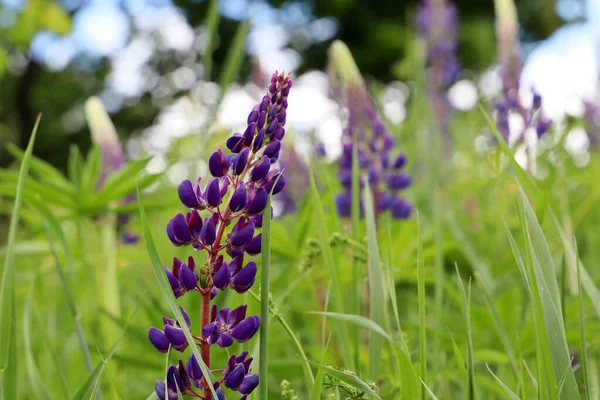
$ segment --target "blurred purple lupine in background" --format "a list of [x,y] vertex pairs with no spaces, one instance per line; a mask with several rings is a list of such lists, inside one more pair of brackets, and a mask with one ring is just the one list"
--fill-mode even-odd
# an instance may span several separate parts
[[[174,258],[171,268],[163,267],[176,298],[194,290],[202,295],[201,319],[201,336],[194,337],[201,349],[202,362],[210,369],[210,346],[215,344],[223,348],[250,340],[259,329],[260,319],[258,315],[246,316],[247,304],[231,310],[226,307],[219,309],[209,304],[219,290],[224,291],[228,287],[241,294],[246,293],[255,282],[258,267],[254,261],[244,262],[244,256],[255,256],[261,253],[262,234],[257,232],[262,226],[262,216],[268,202],[269,193],[276,195],[282,191],[286,182],[282,171],[270,167],[278,160],[285,131],[287,99],[292,83],[289,75],[275,72],[272,77],[267,93],[248,115],[246,130],[242,133],[236,133],[225,142],[231,153],[226,155],[220,148],[209,158],[209,171],[214,176],[201,186],[201,177],[194,182],[186,180],[179,185],[178,192],[181,202],[192,210],[184,215],[179,213],[167,224],[167,235],[175,246],[191,246],[196,250],[207,250],[207,262],[199,267],[191,255],[186,262]],[[163,400],[177,400],[177,391],[207,400],[212,398],[210,388],[203,376],[197,360],[191,354],[186,367],[179,360],[179,367],[170,366],[166,381],[156,381],[155,388],[157,395]],[[246,351],[239,355],[232,354],[222,372],[221,378],[214,386],[218,396],[223,396],[222,386],[242,394],[243,400],[259,385],[259,377],[250,371],[251,358]],[[151,327],[147,333],[151,343],[161,352],[167,352],[170,346],[181,353],[188,345],[182,329],[174,320],[163,316],[163,330]],[[199,211],[208,211],[210,215],[204,218],[200,217]],[[203,395],[194,391],[194,387],[203,390]],[[189,319],[185,313],[186,323],[190,325]]]
[[279,162],[280,167],[285,173],[287,183],[285,187],[282,191],[278,199],[281,204],[281,214],[287,214],[295,212],[298,208],[300,202],[309,186],[309,176],[308,165],[300,156],[293,145],[285,145],[282,150]]
[[418,8],[416,17],[417,27],[427,46],[426,60],[427,64],[427,84],[430,101],[437,128],[441,131],[447,148],[450,146],[449,125],[453,110],[447,96],[447,91],[450,86],[458,77],[460,70],[460,65],[457,57],[458,37],[458,12],[455,4],[447,0],[424,0]]
[[[101,163],[102,168],[100,177],[97,183],[97,188],[101,188],[108,177],[123,167],[125,163],[125,156],[114,126],[100,99],[96,97],[91,97],[86,101],[84,106],[86,118],[88,123],[93,143],[100,147]],[[127,244],[136,243],[139,239],[139,235],[125,230],[121,235],[122,242]],[[122,213],[117,215],[117,229],[121,230],[131,218],[131,214],[124,214]],[[131,194],[118,201],[120,205],[128,204],[135,201],[135,196]]]
[[339,91],[339,97],[346,108],[347,117],[342,142],[342,154],[339,160],[338,177],[343,187],[343,191],[337,195],[335,201],[338,214],[344,217],[351,216],[352,196],[351,191],[352,183],[353,145],[357,150],[360,186],[364,185],[366,179],[373,191],[375,215],[390,209],[393,218],[404,219],[411,215],[412,206],[399,192],[412,184],[412,178],[403,172],[406,161],[405,154],[392,154],[396,141],[391,137],[379,116],[359,71],[348,48],[341,42],[337,41],[331,46],[330,57],[333,90]]
[[501,69],[502,87],[502,95],[495,105],[497,127],[504,140],[508,143],[511,135],[509,120],[511,114],[518,114],[522,120],[522,128],[514,135],[516,143],[524,141],[526,132],[529,128],[535,129],[537,137],[541,138],[548,130],[551,124],[550,120],[544,117],[541,110],[542,102],[542,97],[533,90],[532,95],[531,106],[527,107],[523,104],[519,95],[522,64],[519,36],[519,27],[515,5],[513,0],[495,0],[496,18],[496,29],[498,41],[499,64]]

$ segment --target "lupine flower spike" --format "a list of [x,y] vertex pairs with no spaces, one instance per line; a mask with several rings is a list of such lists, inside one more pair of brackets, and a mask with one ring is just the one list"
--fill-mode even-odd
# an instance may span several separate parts
[[[84,108],[93,143],[100,147],[102,171],[97,186],[99,188],[103,186],[106,179],[112,174],[122,168],[125,163],[125,157],[114,126],[100,99],[96,97],[91,97],[86,102]],[[122,242],[127,244],[136,243],[140,237],[136,234],[125,230],[122,234]],[[117,214],[117,229],[125,226],[132,216],[129,214]],[[118,201],[121,204],[128,204],[136,200],[134,195],[129,195]]]
[[449,124],[453,110],[447,98],[447,91],[451,84],[457,79],[460,69],[457,56],[458,38],[458,19],[456,5],[449,0],[423,0],[417,11],[417,29],[427,45],[426,61],[427,65],[427,83],[430,101],[434,118],[446,144],[446,149],[449,149]]
[[516,9],[513,0],[495,0],[496,16],[496,29],[498,40],[499,61],[501,70],[502,84],[502,95],[495,105],[497,127],[505,141],[509,142],[510,133],[509,118],[511,114],[519,115],[523,122],[523,129],[514,136],[517,142],[525,141],[525,132],[530,128],[534,129],[539,139],[550,129],[551,121],[545,118],[541,110],[542,99],[536,92],[532,90],[532,107],[525,107],[522,103],[519,95],[522,64],[520,47],[518,35],[519,31]]
[[[174,246],[190,246],[197,251],[205,251],[207,255],[205,265],[197,265],[193,255],[186,260],[174,259],[170,266],[163,267],[176,298],[191,292],[200,293],[202,301],[202,331],[194,338],[201,351],[202,361],[210,368],[210,347],[215,344],[221,348],[251,340],[259,330],[260,318],[256,315],[247,316],[247,304],[233,309],[226,307],[219,309],[210,303],[219,291],[230,289],[243,294],[253,286],[257,272],[257,264],[244,258],[260,255],[262,216],[267,204],[269,193],[278,194],[285,187],[285,178],[280,170],[271,167],[278,159],[285,130],[287,99],[292,83],[289,75],[275,72],[272,77],[267,93],[249,114],[245,131],[235,134],[227,140],[226,145],[230,152],[217,149],[209,158],[209,169],[213,178],[204,180],[199,178],[194,182],[186,180],[179,185],[178,194],[181,201],[190,211],[178,214],[167,223],[166,234]],[[180,360],[178,366],[171,366],[167,372],[166,381],[156,381],[155,390],[160,399],[177,399],[177,392],[206,400],[214,398],[197,360],[192,354],[185,364]],[[218,399],[224,400],[223,387],[241,393],[241,399],[245,399],[259,385],[259,377],[251,371],[252,357],[248,357],[248,351],[237,355],[232,355],[225,366],[219,369],[222,377],[212,386]],[[162,317],[163,329],[153,327],[148,330],[149,341],[160,352],[167,352],[169,347],[182,353],[189,345],[180,325],[170,318]],[[188,327],[192,326],[186,313],[181,309]]]
[[403,153],[392,154],[396,142],[387,132],[385,126],[379,117],[361,76],[348,49],[343,43],[338,41],[333,44],[330,51],[332,72],[340,76],[333,76],[341,82],[338,86],[347,109],[347,120],[342,139],[343,151],[339,161],[339,169],[338,176],[344,189],[336,197],[336,208],[340,216],[347,217],[351,215],[352,199],[351,195],[353,146],[357,147],[359,169],[361,178],[359,182],[362,187],[367,181],[374,194],[375,215],[390,209],[392,217],[399,219],[406,219],[411,215],[412,207],[408,201],[401,196],[400,192],[412,185],[412,178],[403,171],[406,164],[406,157]]

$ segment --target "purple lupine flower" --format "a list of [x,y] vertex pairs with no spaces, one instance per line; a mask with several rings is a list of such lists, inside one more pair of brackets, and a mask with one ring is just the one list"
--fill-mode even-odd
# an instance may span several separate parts
[[598,107],[593,103],[588,101],[584,101],[584,113],[585,125],[586,129],[589,139],[591,147],[595,147],[598,145],[600,128],[599,125],[599,120]]
[[445,141],[449,141],[448,125],[453,111],[446,94],[449,87],[458,77],[460,67],[457,56],[458,40],[458,23],[457,8],[455,4],[448,0],[423,0],[417,10],[417,29],[427,44],[427,58],[428,74],[427,78],[429,97],[437,127],[441,132]]
[[[171,267],[163,267],[176,299],[190,292],[199,292],[202,297],[201,336],[193,336],[201,351],[202,361],[210,368],[210,346],[215,343],[221,347],[230,347],[234,342],[243,343],[253,338],[260,327],[260,318],[256,315],[247,316],[247,304],[234,309],[210,307],[210,303],[220,290],[232,289],[238,293],[245,293],[254,285],[258,267],[254,261],[244,261],[245,256],[251,257],[260,254],[262,237],[260,231],[263,212],[273,212],[266,209],[270,192],[275,196],[286,187],[284,172],[272,166],[279,158],[282,141],[285,135],[287,100],[292,83],[290,76],[276,71],[272,78],[266,95],[250,112],[244,133],[234,133],[225,144],[232,154],[227,154],[220,148],[209,157],[210,179],[185,180],[178,186],[178,195],[183,205],[189,208],[189,212],[176,214],[167,224],[166,234],[174,246],[192,246],[195,251],[207,251],[206,264],[197,267],[191,255],[186,262],[174,257]],[[199,361],[192,354],[187,362],[187,369],[180,360],[179,368],[169,367],[166,381],[156,381],[156,394],[163,400],[176,398],[178,388],[182,394],[197,397],[212,398],[208,384],[202,373]],[[258,376],[250,372],[251,359],[246,352],[230,359],[221,378],[213,387],[218,400],[224,400],[222,386],[241,393],[244,400],[259,384]],[[182,352],[189,344],[181,326],[174,320],[163,316],[163,329],[151,327],[148,332],[149,341],[159,352],[167,352],[171,347]],[[188,316],[182,309],[187,326],[191,326]],[[203,390],[203,396],[196,392],[193,387]]]
[[286,178],[289,182],[285,187],[281,193],[280,199],[282,206],[281,214],[287,214],[295,212],[298,208],[298,204],[304,195],[309,186],[309,177],[308,166],[301,158],[297,151],[291,146],[284,146],[281,156],[279,160],[281,168],[286,171]]
[[522,102],[520,96],[520,82],[522,67],[522,62],[519,38],[519,28],[516,9],[512,0],[504,1],[495,1],[496,13],[496,30],[498,41],[498,50],[502,81],[502,89],[500,98],[495,102],[496,125],[504,141],[509,142],[510,133],[509,119],[510,115],[518,115],[523,121],[523,129],[515,134],[516,142],[524,142],[526,131],[530,128],[534,129],[539,139],[550,129],[551,121],[544,116],[542,110],[542,97],[532,89],[531,107],[526,107]]
[[[91,97],[86,101],[84,106],[86,119],[88,123],[93,143],[100,147],[101,163],[102,168],[99,180],[97,183],[97,188],[101,188],[108,177],[120,169],[125,165],[125,156],[120,143],[114,126],[100,99],[96,97]],[[121,235],[122,242],[126,244],[134,244],[140,239],[137,234],[124,230]],[[131,218],[131,214],[117,214],[117,229],[120,230],[126,225]],[[135,201],[135,195],[131,194],[117,201],[119,205],[125,205]]]
[[[363,80],[357,68],[347,47],[341,42],[337,42],[332,45],[331,54],[335,64],[352,65],[354,71],[341,88],[341,96],[345,101],[347,112],[347,118],[342,141],[342,152],[338,165],[338,176],[343,188],[341,192],[335,197],[336,210],[340,216],[347,217],[351,215],[352,205],[351,189],[352,185],[352,171],[353,145],[357,150],[357,161],[359,168],[359,184],[362,188],[367,182],[374,193],[374,210],[376,215],[388,209],[391,202],[405,201],[400,193],[412,184],[412,179],[403,172],[406,162],[406,155],[398,154],[392,157],[395,141],[387,132],[384,124],[381,120],[369,95]],[[407,218],[411,213],[391,213],[394,218]],[[358,206],[362,213],[362,200]]]

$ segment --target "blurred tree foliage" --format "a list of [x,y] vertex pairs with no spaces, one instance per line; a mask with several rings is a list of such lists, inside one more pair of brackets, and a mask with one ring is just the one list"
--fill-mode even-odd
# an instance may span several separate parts
[[[62,36],[70,31],[73,16],[86,5],[86,0],[81,1],[77,7],[68,9],[58,0],[29,0],[10,28],[3,28],[0,23],[0,136],[2,143],[10,140],[25,148],[36,114],[43,112],[43,119],[34,153],[65,170],[69,145],[76,144],[85,151],[91,143],[82,116],[78,125],[65,132],[65,119],[74,107],[81,107],[86,98],[99,93],[104,86],[104,80],[111,68],[107,59],[94,60],[91,67],[82,68],[80,60],[74,59],[64,70],[52,71],[30,59],[28,52],[32,37],[39,31],[48,30]],[[421,55],[413,50],[414,36],[413,19],[417,0],[380,1],[368,0],[295,0],[307,3],[312,11],[312,18],[331,17],[339,21],[337,36],[349,45],[360,68],[367,75],[379,80],[410,79],[410,65],[411,59]],[[460,57],[463,67],[480,71],[495,60],[495,47],[493,5],[491,0],[459,0],[460,30]],[[124,103],[123,108],[112,117],[121,137],[125,138],[152,124],[162,106],[169,103],[168,98],[161,102],[154,101],[148,93],[137,100]],[[525,30],[537,39],[546,37],[561,24],[554,10],[555,0],[523,0],[517,2]],[[212,76],[203,79],[215,79],[218,75],[230,43],[240,22],[221,17],[218,30],[219,38],[213,57]],[[326,62],[327,41],[297,50],[303,55],[299,73],[312,68],[322,69]],[[209,1],[175,0],[175,4],[182,10],[192,27],[200,26],[204,23]],[[168,51],[156,51],[151,64],[160,73],[171,71],[177,66],[177,59]],[[245,63],[240,77],[244,81],[251,72],[251,63]],[[0,163],[6,164],[12,160],[1,146]],[[276,8],[286,6],[286,1],[270,0],[270,4]],[[183,93],[172,93],[173,98]]]

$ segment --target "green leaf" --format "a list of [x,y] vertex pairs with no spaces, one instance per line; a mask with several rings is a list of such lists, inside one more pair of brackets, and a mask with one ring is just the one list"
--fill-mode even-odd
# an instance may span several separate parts
[[102,172],[101,149],[96,145],[94,145],[89,153],[85,164],[84,164],[81,176],[81,194],[84,196],[95,196],[96,187],[99,181]]
[[28,174],[30,161],[41,116],[37,118],[20,170],[15,199],[8,233],[7,250],[0,288],[0,372],[8,367],[9,351],[11,340],[11,332],[14,332],[13,324],[14,318],[13,314],[14,310],[14,277],[15,269],[13,249],[16,241],[16,234],[18,227],[25,181]]
[[[374,322],[380,326],[384,326],[385,304],[385,286],[383,276],[383,271],[379,252],[373,201],[371,190],[367,185],[363,191],[363,199],[366,218],[367,230],[368,258],[369,284],[369,303],[370,307],[369,316]],[[381,361],[382,341],[379,337],[371,335],[369,345],[369,375],[374,380],[379,378],[379,372]]]
[[[71,192],[75,193],[75,187],[62,173],[51,164],[39,158],[33,156],[30,160],[30,169],[46,182],[51,183],[54,187],[59,188],[67,192]],[[21,162],[24,160],[25,152],[13,144],[9,142],[6,145],[8,152]]]
[[78,192],[80,191],[81,181],[81,175],[83,167],[83,163],[79,149],[74,145],[70,147],[70,151],[68,163],[68,171],[69,179],[74,183],[77,188]]
[[153,269],[155,276],[164,299],[168,304],[173,314],[181,327],[188,342],[192,352],[196,358],[214,397],[217,398],[213,385],[214,380],[210,371],[203,360],[190,330],[184,318],[180,308],[177,304],[172,290],[159,257],[142,203],[140,199],[140,193],[138,188],[137,195],[140,213],[142,229],[147,250]]
[[351,386],[362,391],[368,395],[377,399],[381,399],[381,397],[366,383],[356,376],[336,369],[331,367],[327,366],[308,360],[307,361],[311,364],[315,366],[320,369],[323,369],[329,375]]

